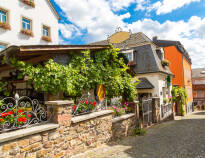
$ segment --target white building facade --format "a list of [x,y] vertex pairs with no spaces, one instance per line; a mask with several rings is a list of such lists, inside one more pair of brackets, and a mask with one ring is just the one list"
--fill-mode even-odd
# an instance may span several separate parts
[[0,50],[4,49],[11,45],[39,45],[58,44],[58,24],[59,16],[56,11],[54,7],[49,0],[0,0]]

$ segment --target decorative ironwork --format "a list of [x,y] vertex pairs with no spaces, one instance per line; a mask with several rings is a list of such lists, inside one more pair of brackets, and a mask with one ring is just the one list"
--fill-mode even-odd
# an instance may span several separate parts
[[52,115],[52,109],[48,109],[45,105],[39,104],[38,100],[36,99],[33,100],[26,96],[21,97],[17,94],[16,93],[15,98],[11,97],[4,98],[4,99],[0,101],[0,131],[1,133],[7,131],[14,130],[22,128],[30,127],[31,126],[45,123],[49,121]]
[[81,98],[77,99],[77,104],[73,105],[72,111],[72,115],[76,116],[81,115],[87,114],[90,113],[97,111],[103,110],[107,109],[107,101],[105,98],[102,102],[98,102],[93,98],[92,98],[90,93],[88,91],[88,93],[83,95]]

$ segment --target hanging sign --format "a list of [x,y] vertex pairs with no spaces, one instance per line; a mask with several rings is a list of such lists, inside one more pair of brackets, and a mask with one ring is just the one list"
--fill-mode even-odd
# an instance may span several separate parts
[[97,88],[97,96],[99,101],[102,102],[104,100],[105,96],[105,85],[98,85]]

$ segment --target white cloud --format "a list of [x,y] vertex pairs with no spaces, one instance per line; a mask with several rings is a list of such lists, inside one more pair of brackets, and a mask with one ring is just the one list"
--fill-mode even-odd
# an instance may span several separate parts
[[77,27],[72,24],[64,24],[60,23],[59,25],[59,29],[65,38],[69,38],[78,36],[82,35],[80,31]]
[[[191,17],[188,21],[175,21],[177,22],[167,20],[163,23],[149,19],[139,20],[134,22],[130,24],[125,23],[123,20],[130,17],[130,12],[122,15],[117,15],[113,12],[113,8],[107,0],[70,0],[55,0],[56,3],[61,7],[65,14],[68,20],[74,24],[60,24],[59,27],[62,34],[65,38],[70,39],[81,36],[83,33],[83,40],[87,43],[106,39],[107,35],[111,35],[117,27],[122,27],[125,31],[130,29],[134,32],[143,32],[150,37],[157,36],[161,39],[176,40],[181,41],[192,58],[193,63],[193,67],[205,67],[205,53],[203,52],[205,47],[205,18],[196,17],[196,16]],[[155,3],[154,8],[161,13],[165,12],[160,7],[166,8],[164,7],[170,3],[170,8],[167,10],[171,11],[185,4],[193,3],[193,0],[177,0],[177,5],[175,6],[173,5],[176,0],[170,0],[171,2],[165,0],[159,3]],[[145,3],[148,3],[148,0],[136,0],[136,4],[142,4],[141,10],[146,6]],[[122,6],[127,6],[127,4],[123,4]]]
[[135,0],[107,0],[110,4],[112,9],[115,11],[123,9],[129,7],[131,3],[135,3],[137,1]]
[[204,51],[205,45],[205,18],[201,18],[194,16],[190,18],[188,22],[183,21],[179,21],[175,22],[169,20],[161,24],[157,21],[154,21],[150,19],[145,19],[141,21],[139,20],[131,24],[127,25],[128,28],[132,30],[132,32],[140,32],[138,31],[144,32],[147,36],[151,38],[154,36],[158,36],[159,39],[175,40],[180,41],[188,52],[192,59],[193,65],[191,66],[196,67],[205,67],[205,55]]
[[172,11],[182,7],[185,5],[187,5],[193,2],[198,2],[201,0],[164,0],[161,2],[159,1],[155,3],[146,9],[148,9],[148,11],[152,10],[156,10],[157,15],[164,14],[172,12]]
[[[124,25],[123,19],[131,17],[129,13],[127,13],[122,15],[118,15],[114,14],[111,7],[109,2],[105,0],[55,0],[55,1],[61,8],[64,12],[68,20],[72,22],[77,27],[82,30],[86,29],[88,34],[88,35],[85,40],[89,41],[90,42],[96,39],[103,39],[105,34],[111,35],[110,34],[118,27],[124,27],[125,23]],[[65,31],[65,26],[61,26],[61,31],[64,31],[63,35],[68,38],[71,34],[71,30],[69,28],[67,32]]]

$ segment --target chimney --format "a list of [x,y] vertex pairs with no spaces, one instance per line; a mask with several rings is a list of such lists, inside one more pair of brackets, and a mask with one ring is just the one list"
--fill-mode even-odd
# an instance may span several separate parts
[[159,37],[155,36],[153,37],[153,41],[155,41],[159,39],[157,38]]

